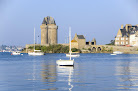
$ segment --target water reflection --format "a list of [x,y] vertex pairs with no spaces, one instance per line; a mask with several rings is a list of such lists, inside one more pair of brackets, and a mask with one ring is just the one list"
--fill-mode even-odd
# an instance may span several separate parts
[[[42,83],[43,81],[46,86],[45,89],[40,89],[43,90],[57,90],[57,88],[53,87],[53,86],[57,80],[57,74],[56,69],[56,65],[55,65],[52,63],[43,63],[42,66],[41,75]],[[49,87],[51,88],[46,88]]]
[[37,70],[36,66],[37,62],[36,64],[36,60],[32,60],[32,65],[30,65],[30,69],[33,71],[27,73],[28,76],[29,74],[29,78],[25,79],[27,80],[31,80],[33,81],[37,80],[36,77],[37,73],[36,72],[36,68]]
[[50,84],[53,84],[53,82],[56,82],[56,77],[57,73],[56,75],[56,69],[55,65],[45,65],[43,64],[42,66],[43,68],[41,72],[42,80],[44,82],[49,82],[47,83],[48,85],[50,81]]
[[129,60],[123,60],[117,61],[116,72],[117,77],[119,81],[118,84],[118,89],[129,89],[127,90],[131,89],[135,89],[136,90],[137,89],[138,91],[138,84],[137,86],[138,82],[138,69],[137,71],[138,67],[138,66],[135,65],[138,65],[138,62],[137,62],[133,60],[134,61],[127,59]]
[[64,80],[66,81],[67,79],[68,82],[68,86],[69,86],[68,90],[71,91],[72,91],[72,90],[74,86],[71,84],[72,80],[71,77],[72,79],[73,70],[73,66],[57,66],[58,77],[61,77],[61,80],[60,78],[59,81],[63,81],[62,77],[63,78],[65,77],[68,78]]

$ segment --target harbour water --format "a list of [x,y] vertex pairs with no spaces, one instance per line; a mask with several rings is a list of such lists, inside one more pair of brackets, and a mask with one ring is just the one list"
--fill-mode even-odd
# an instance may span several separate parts
[[134,54],[123,54],[119,55],[101,54],[80,54],[80,58],[74,58],[75,62],[75,63],[74,67],[64,67],[62,66],[60,67],[56,65],[56,60],[61,59],[70,59],[65,57],[65,54],[47,54],[43,56],[29,56],[26,54],[18,56],[14,56],[9,53],[0,53],[0,91],[39,91],[48,90],[69,91],[123,91],[137,91],[138,89],[138,55]]

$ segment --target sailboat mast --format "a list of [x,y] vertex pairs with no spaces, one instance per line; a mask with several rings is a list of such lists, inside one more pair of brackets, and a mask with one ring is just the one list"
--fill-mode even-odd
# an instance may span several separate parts
[[71,59],[71,27],[69,27],[69,36],[70,48],[70,61]]
[[35,50],[35,26],[34,28],[34,52]]

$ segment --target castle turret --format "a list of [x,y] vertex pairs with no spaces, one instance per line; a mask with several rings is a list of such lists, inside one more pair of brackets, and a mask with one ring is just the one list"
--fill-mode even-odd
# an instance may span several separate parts
[[58,26],[56,26],[55,20],[51,17],[47,16],[49,17],[45,17],[43,21],[41,27],[40,25],[41,31],[41,44],[57,44],[57,32]]

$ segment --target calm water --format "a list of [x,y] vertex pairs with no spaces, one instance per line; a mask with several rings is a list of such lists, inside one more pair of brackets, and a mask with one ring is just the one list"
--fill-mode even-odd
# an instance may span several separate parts
[[27,56],[29,55],[25,54],[22,56],[14,56],[9,54],[11,53],[0,53],[0,91],[37,91],[44,90],[73,91],[125,91],[137,91],[138,89],[138,55],[131,54],[113,55],[115,56],[108,54],[80,54],[80,58],[73,58],[75,59],[75,63],[74,67],[60,67],[56,65],[56,60],[61,59],[67,59],[64,54],[47,54],[43,56]]

